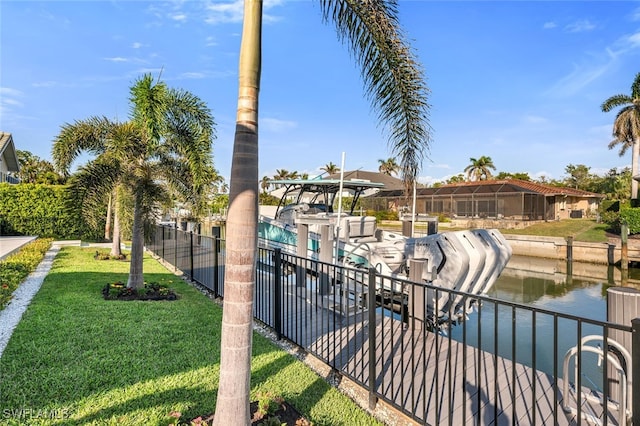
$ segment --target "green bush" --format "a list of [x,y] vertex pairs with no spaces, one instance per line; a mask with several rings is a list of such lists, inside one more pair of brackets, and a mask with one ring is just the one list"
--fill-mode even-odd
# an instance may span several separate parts
[[628,207],[620,209],[620,222],[628,224],[629,234],[635,234],[640,233],[640,208],[636,207]]
[[102,233],[97,229],[92,230],[83,218],[78,202],[74,198],[67,186],[54,185],[26,184],[11,185],[3,183],[0,188],[0,235],[34,235],[59,239],[77,239],[96,240],[100,239]]
[[20,251],[12,255],[0,262],[0,310],[4,308],[11,298],[13,293],[16,289],[24,280],[38,265],[42,260],[53,240],[50,237],[45,239],[38,239],[22,247]]
[[374,216],[376,217],[376,221],[379,222],[383,220],[399,220],[399,217],[397,212],[393,211],[379,211],[367,210],[366,213],[367,216]]

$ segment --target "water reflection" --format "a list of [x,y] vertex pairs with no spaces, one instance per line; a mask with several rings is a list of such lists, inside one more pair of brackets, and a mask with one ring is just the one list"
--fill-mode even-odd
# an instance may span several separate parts
[[568,314],[582,316],[592,319],[602,320],[606,319],[606,292],[609,287],[614,286],[632,287],[640,289],[640,269],[634,268],[629,269],[628,277],[623,277],[620,267],[574,262],[568,265],[565,261],[518,256],[513,256],[501,276],[487,294],[499,299],[557,311]]
[[[602,321],[607,320],[607,288],[614,286],[624,286],[640,288],[640,269],[630,269],[628,277],[623,275],[619,267],[612,266],[575,263],[568,265],[565,261],[514,256],[498,280],[488,292],[488,297],[570,315]],[[452,338],[483,349],[528,366],[535,365],[536,369],[554,375],[554,353],[557,361],[555,373],[562,374],[562,363],[566,352],[576,345],[581,336],[604,334],[600,327],[583,323],[579,331],[576,321],[559,318],[555,319],[553,315],[507,306],[498,306],[490,302],[484,302],[481,311],[471,313],[466,321],[448,330]],[[601,389],[602,371],[597,365],[597,356],[585,354],[584,359],[591,357],[593,362],[583,361],[585,386]],[[558,338],[554,341],[556,330]]]

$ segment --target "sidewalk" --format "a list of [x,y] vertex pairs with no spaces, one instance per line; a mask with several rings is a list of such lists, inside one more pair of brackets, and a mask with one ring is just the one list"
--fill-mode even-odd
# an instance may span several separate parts
[[36,239],[36,236],[0,236],[0,261],[17,250],[24,245]]

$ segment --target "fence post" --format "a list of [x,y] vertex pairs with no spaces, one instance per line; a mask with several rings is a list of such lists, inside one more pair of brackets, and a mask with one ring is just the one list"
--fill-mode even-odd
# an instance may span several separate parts
[[214,297],[218,298],[220,294],[219,291],[219,260],[218,256],[219,248],[219,237],[214,235],[213,242],[213,287]]
[[632,397],[631,406],[633,411],[632,414],[632,424],[635,426],[640,426],[640,318],[635,318],[631,320],[632,326],[632,349],[631,353],[632,359]]
[[376,293],[375,289],[376,285],[376,272],[375,267],[369,267],[368,294],[368,328],[369,346],[368,344],[369,381],[368,385],[369,389],[369,409],[374,410],[377,403],[376,388]]
[[174,264],[173,262],[174,267],[174,271],[175,271],[179,268],[177,268],[178,264],[177,262],[178,254],[178,229],[176,226],[174,237],[175,237],[174,242],[175,240],[174,249]]
[[193,247],[193,229],[190,233],[190,249],[189,253],[190,253],[189,257],[190,261],[190,280],[194,282],[194,276],[193,271],[194,263],[193,258],[194,254]]
[[162,231],[162,256],[163,261],[166,261],[165,254],[165,226],[163,226],[161,227]]
[[282,278],[281,249],[277,247],[274,251],[274,299],[274,308],[273,312],[274,318],[274,327],[276,334],[277,340],[281,340],[281,334],[282,330],[281,321],[282,307],[281,294]]

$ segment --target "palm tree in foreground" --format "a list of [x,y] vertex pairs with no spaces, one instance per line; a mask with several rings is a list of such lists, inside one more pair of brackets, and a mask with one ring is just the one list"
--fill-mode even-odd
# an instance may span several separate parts
[[639,170],[638,163],[640,151],[640,74],[638,72],[631,87],[631,95],[618,94],[611,97],[604,101],[601,106],[602,112],[608,112],[617,107],[622,107],[616,116],[613,126],[612,134],[614,138],[608,145],[608,149],[613,149],[616,145],[621,144],[619,155],[622,157],[630,146],[632,149],[632,164],[631,199],[638,199],[638,182],[632,178],[638,176]]
[[[252,339],[252,310],[256,271],[258,209],[258,98],[261,70],[262,0],[245,0],[243,29],[240,54],[238,107],[231,174],[230,202],[227,223],[225,293],[222,326],[220,374],[214,425],[250,424],[249,400]],[[361,66],[367,94],[382,121],[389,130],[389,143],[393,154],[399,156],[403,178],[408,188],[412,187],[430,140],[428,117],[427,90],[420,68],[399,28],[396,0],[320,0],[324,21],[334,20],[339,38],[349,45],[357,61]]]
[[196,208],[202,206],[207,184],[216,175],[212,163],[211,149],[214,123],[210,111],[202,101],[187,91],[171,89],[161,82],[154,84],[151,75],[145,75],[134,83],[130,90],[132,109],[131,120],[120,124],[99,116],[64,125],[54,142],[53,157],[57,168],[68,173],[70,166],[82,151],[91,154],[95,157],[81,168],[72,181],[72,189],[81,196],[83,212],[91,212],[117,188],[118,197],[126,194],[133,202],[133,220],[130,270],[127,286],[136,289],[144,286],[143,269],[143,254],[145,227],[150,224],[159,202],[170,200],[170,194],[181,194],[184,202]]
[[490,169],[496,170],[491,157],[486,156],[482,156],[477,159],[475,158],[470,158],[471,164],[464,169],[464,172],[466,172],[468,180],[475,181],[491,179],[492,175]]

